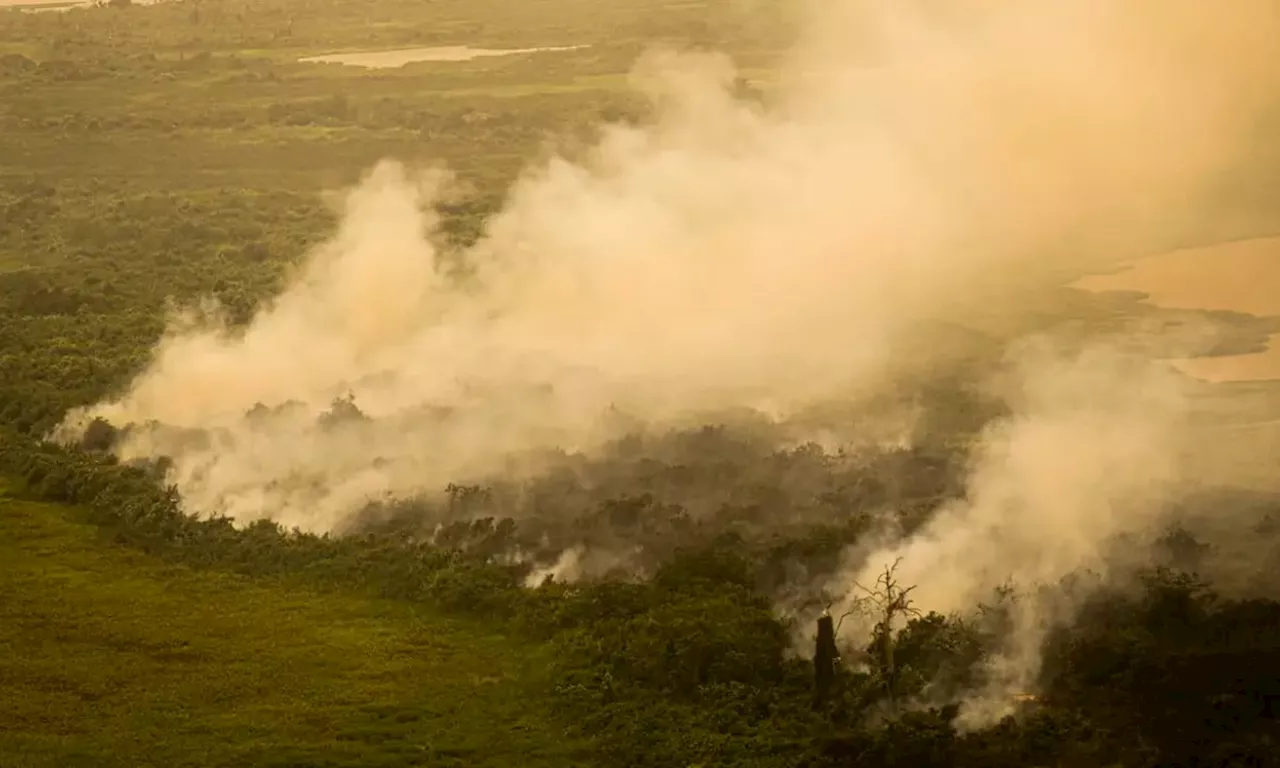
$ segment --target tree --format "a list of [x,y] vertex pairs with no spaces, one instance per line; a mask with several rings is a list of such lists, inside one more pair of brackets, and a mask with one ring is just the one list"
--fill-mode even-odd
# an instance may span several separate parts
[[354,401],[354,395],[349,393],[345,398],[339,397],[334,399],[331,404],[330,410],[322,414],[319,419],[319,425],[323,428],[330,428],[346,422],[367,422],[371,420],[356,405]]
[[912,606],[910,595],[916,586],[903,588],[894,574],[901,561],[900,557],[886,567],[871,589],[855,581],[853,585],[864,593],[860,606],[864,606],[869,603],[878,619],[868,651],[881,676],[891,709],[895,714],[897,710],[897,668],[895,662],[895,647],[894,626],[901,617],[920,618],[921,612]]
[[119,430],[102,418],[96,417],[89,424],[81,440],[81,449],[88,451],[106,452],[110,450],[119,436]]
[[451,518],[461,516],[467,516],[490,504],[492,500],[492,494],[489,489],[478,485],[465,485],[449,483],[445,490],[449,500],[449,511]]

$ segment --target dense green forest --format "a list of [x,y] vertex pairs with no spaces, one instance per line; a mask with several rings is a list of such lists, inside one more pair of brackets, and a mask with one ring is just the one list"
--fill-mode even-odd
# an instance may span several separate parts
[[[1218,332],[1177,343],[1185,355],[1252,351],[1280,328],[1274,318],[1156,308],[1129,294],[1094,295],[1055,286],[1036,295],[1033,311],[955,336],[948,367],[905,378],[886,408],[922,403],[912,443],[847,452],[786,443],[776,425],[735,415],[701,427],[618,439],[597,455],[562,454],[534,479],[452,484],[429,497],[373,501],[340,531],[319,535],[187,515],[162,459],[121,463],[110,451],[124,425],[96,424],[76,446],[45,440],[69,410],[120,392],[149,361],[170,309],[212,295],[243,325],[338,221],[321,192],[351,184],[378,159],[448,163],[462,191],[439,206],[451,242],[473,243],[528,160],[590,138],[603,122],[646,120],[650,105],[627,88],[630,65],[651,44],[725,49],[736,60],[745,98],[767,99],[773,68],[795,31],[780,3],[626,1],[190,0],[36,13],[0,9],[0,766],[297,766],[506,765],[744,766],[1272,766],[1280,753],[1280,498],[1259,490],[1209,488],[1183,502],[1175,524],[1120,546],[1142,553],[1116,578],[1094,584],[1087,572],[1055,584],[1013,585],[965,613],[921,613],[889,565],[860,605],[874,629],[865,647],[832,651],[815,621],[833,598],[822,590],[849,548],[873,538],[887,513],[904,536],[964,495],[970,445],[1005,406],[976,385],[1013,336],[1050,329],[1071,343],[1199,321]],[[1045,634],[1038,678],[995,725],[965,727],[959,704],[989,683],[1027,593],[1071,597],[1078,614]],[[297,61],[323,53],[429,45],[590,47],[373,70]],[[576,545],[632,554],[571,585],[545,577],[533,567]],[[1275,406],[1280,394],[1271,384],[1196,388],[1207,409],[1238,396]],[[1249,573],[1223,576],[1203,564],[1244,534],[1251,548]],[[325,418],[360,418],[359,403],[337,401]],[[1237,530],[1215,540],[1214,516],[1228,517]]]

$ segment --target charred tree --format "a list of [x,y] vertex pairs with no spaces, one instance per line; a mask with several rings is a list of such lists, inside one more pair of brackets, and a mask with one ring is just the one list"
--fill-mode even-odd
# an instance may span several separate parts
[[830,614],[824,611],[817,623],[817,633],[814,657],[814,670],[815,674],[813,706],[821,709],[830,699],[835,681],[835,666],[838,655],[835,639],[835,629],[834,622]]

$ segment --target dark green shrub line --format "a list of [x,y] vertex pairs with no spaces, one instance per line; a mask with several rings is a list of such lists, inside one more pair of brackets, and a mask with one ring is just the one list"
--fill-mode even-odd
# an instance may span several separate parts
[[228,519],[196,519],[183,513],[176,490],[163,487],[155,472],[121,465],[108,458],[50,444],[37,444],[11,432],[3,437],[0,460],[3,470],[23,480],[28,493],[39,499],[78,505],[88,510],[89,518],[119,542],[196,567],[222,567],[253,576],[303,575],[319,585],[369,591],[384,597],[421,600],[484,614],[511,612],[520,584],[516,570],[482,561],[455,550],[442,550],[423,544],[387,537],[340,538],[285,531],[266,520],[238,530]]

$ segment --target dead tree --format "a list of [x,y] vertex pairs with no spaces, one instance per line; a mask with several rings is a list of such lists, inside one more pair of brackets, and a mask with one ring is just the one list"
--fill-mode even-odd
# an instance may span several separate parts
[[878,620],[873,633],[874,645],[879,645],[881,672],[891,710],[897,712],[897,672],[894,656],[894,626],[899,617],[920,617],[920,612],[912,606],[909,595],[916,587],[902,588],[895,575],[902,558],[897,558],[892,565],[887,566],[877,580],[874,589],[870,589],[855,581],[853,585],[865,593],[865,599],[875,610]]
[[824,610],[817,624],[817,633],[814,660],[815,683],[813,707],[820,710],[829,700],[835,681],[835,667],[838,655],[835,639],[835,623],[829,612]]

